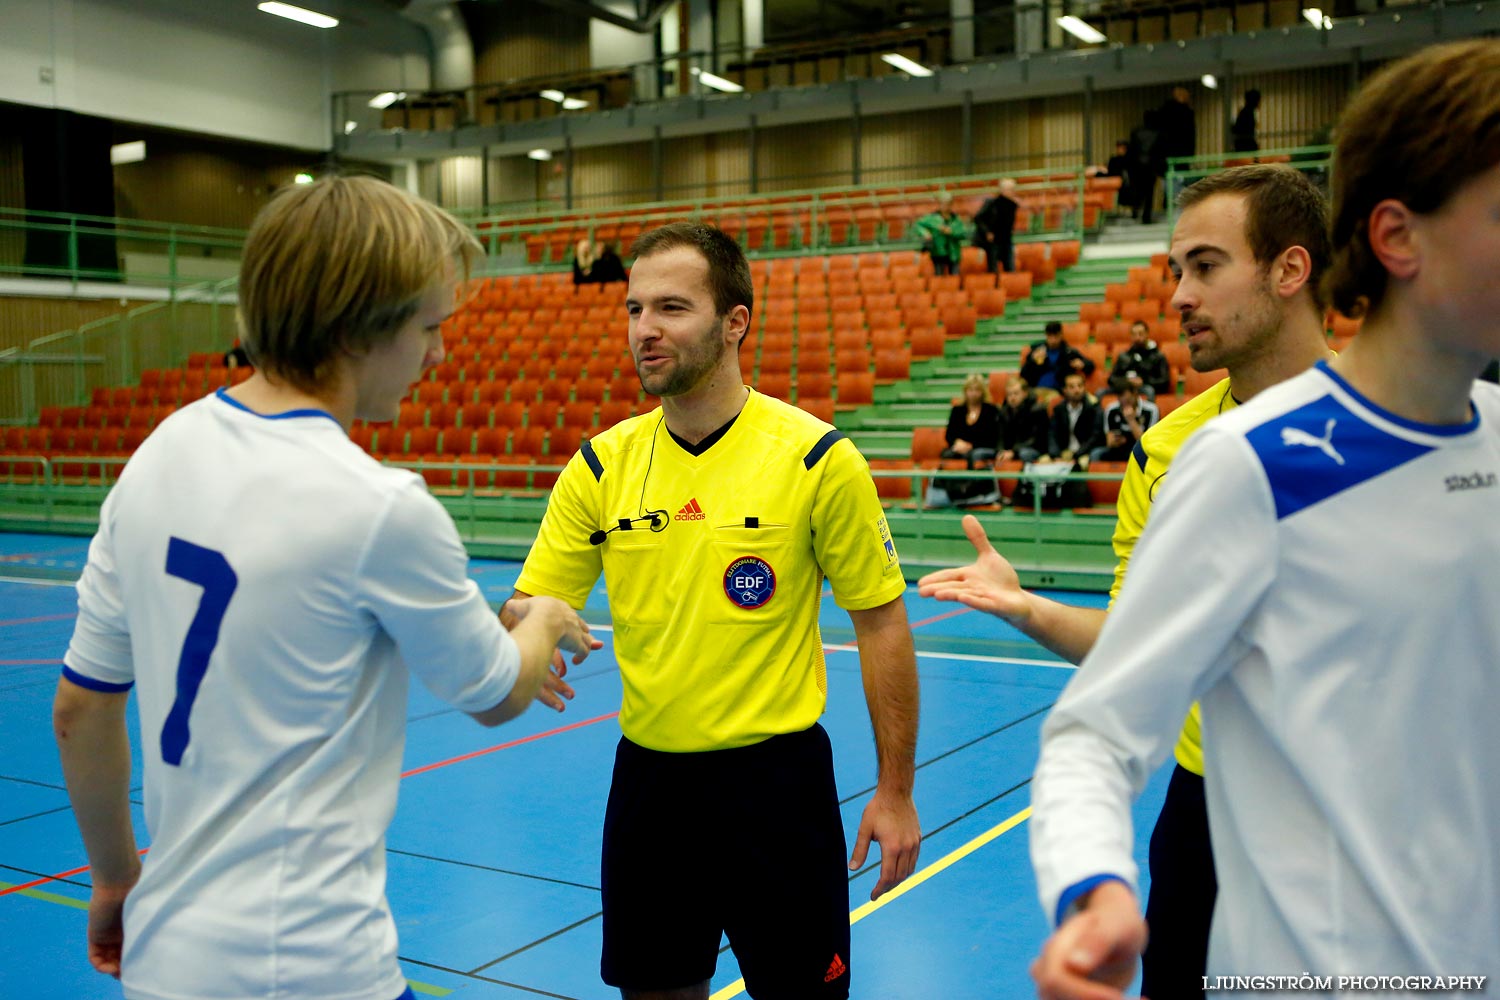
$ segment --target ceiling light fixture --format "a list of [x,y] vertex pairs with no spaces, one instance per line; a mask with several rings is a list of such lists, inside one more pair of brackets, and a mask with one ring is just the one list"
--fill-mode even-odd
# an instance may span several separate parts
[[383,109],[400,100],[404,100],[406,96],[405,92],[392,92],[388,91],[377,95],[367,102],[369,107],[375,109]]
[[933,71],[925,66],[897,53],[885,53],[881,55],[881,59],[893,67],[915,77],[929,77],[933,75]]
[[1071,15],[1064,15],[1056,19],[1055,23],[1065,31],[1084,42],[1091,44],[1100,44],[1107,40],[1105,35],[1078,17]]
[[144,161],[146,157],[146,145],[144,140],[135,141],[112,145],[110,149],[110,161],[112,165],[119,165]]
[[539,148],[528,151],[527,156],[532,159],[538,161],[548,161],[552,159],[552,153],[548,150]]
[[339,19],[323,14],[285,3],[270,0],[258,4],[258,9],[263,12],[290,19],[319,28],[331,28],[340,24]]
[[732,93],[739,93],[744,90],[743,86],[713,73],[701,70],[694,66],[692,72],[698,79],[704,85],[723,92]]

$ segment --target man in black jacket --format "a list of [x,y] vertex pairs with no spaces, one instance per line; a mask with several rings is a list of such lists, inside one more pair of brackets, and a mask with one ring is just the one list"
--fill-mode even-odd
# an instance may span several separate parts
[[1064,376],[1074,372],[1080,373],[1086,378],[1093,373],[1095,366],[1091,360],[1063,341],[1061,322],[1051,321],[1045,326],[1045,339],[1031,345],[1021,367],[1020,376],[1031,386],[1054,393],[1062,389]]
[[1110,380],[1125,379],[1148,399],[1155,399],[1158,394],[1171,394],[1173,390],[1169,363],[1157,344],[1149,338],[1149,327],[1145,322],[1138,320],[1131,325],[1132,344],[1117,356]]
[[1005,178],[1001,183],[999,193],[986,200],[974,217],[973,244],[984,249],[988,260],[988,270],[992,273],[997,273],[997,268],[1008,272],[1014,270],[1013,255],[1013,232],[1019,205],[1015,199],[1016,183],[1012,178]]
[[1076,461],[1080,469],[1086,467],[1093,450],[1105,445],[1102,413],[1098,404],[1090,399],[1085,388],[1085,377],[1075,371],[1066,377],[1063,390],[1063,400],[1052,410],[1049,439],[1049,456],[1055,459]]

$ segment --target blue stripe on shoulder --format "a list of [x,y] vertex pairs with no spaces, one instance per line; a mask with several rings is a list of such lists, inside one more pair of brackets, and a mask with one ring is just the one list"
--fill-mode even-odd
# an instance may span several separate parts
[[1278,519],[1282,519],[1366,482],[1430,452],[1433,448],[1398,437],[1365,422],[1329,394],[1250,430],[1245,437],[1259,458],[1272,491]]
[[62,676],[77,686],[90,690],[103,693],[122,693],[130,690],[133,686],[133,682],[119,684],[102,681],[77,673],[65,665],[62,670]]
[[1138,440],[1132,450],[1131,458],[1137,463],[1141,471],[1144,473],[1147,463],[1147,455],[1142,443]]
[[830,430],[822,436],[803,458],[805,469],[811,470],[829,449],[840,440],[844,439],[845,435],[837,430]]
[[602,465],[589,441],[584,441],[581,446],[580,450],[586,463],[594,475],[597,482],[601,479],[603,471]]

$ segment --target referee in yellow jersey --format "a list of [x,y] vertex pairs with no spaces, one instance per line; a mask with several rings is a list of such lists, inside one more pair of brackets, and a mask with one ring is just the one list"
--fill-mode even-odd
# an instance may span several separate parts
[[644,234],[636,241],[628,295],[630,351],[645,390],[662,398],[661,409],[625,421],[588,441],[560,475],[515,596],[549,595],[581,609],[602,571],[608,590],[623,688],[622,731],[604,825],[602,976],[629,1000],[703,1000],[714,971],[721,934],[727,933],[752,998],[847,998],[850,987],[847,851],[827,734],[817,722],[826,705],[827,681],[818,617],[824,577],[853,622],[878,758],[878,786],[862,816],[848,870],[862,866],[871,840],[881,844],[881,871],[872,900],[915,870],[921,835],[912,796],[919,693],[900,563],[866,463],[851,441],[812,415],[744,386],[737,353],[749,327],[754,295],[749,267],[738,245],[715,227],[679,222]]
[[[1286,166],[1254,165],[1225,170],[1185,188],[1178,199],[1180,213],[1172,239],[1171,266],[1180,279],[1171,304],[1180,312],[1195,371],[1228,370],[1228,377],[1171,412],[1145,433],[1132,454],[1118,499],[1118,518],[1113,543],[1118,560],[1110,600],[1118,596],[1133,551],[1170,464],[1182,444],[1199,427],[1265,389],[1305,371],[1328,353],[1323,330],[1326,304],[1318,282],[1330,259],[1326,198],[1304,175]],[[1143,960],[1143,996],[1176,1000],[1201,996],[1216,883],[1209,833],[1197,708],[1194,704],[1175,749],[1177,763],[1150,844],[1151,884],[1146,916],[1150,934]],[[973,565],[931,573],[919,582],[919,593],[989,611],[1071,662],[1080,663],[1097,639],[1107,612],[1054,602],[1021,589],[1014,569],[990,544],[978,520],[969,515],[963,527],[980,554]]]

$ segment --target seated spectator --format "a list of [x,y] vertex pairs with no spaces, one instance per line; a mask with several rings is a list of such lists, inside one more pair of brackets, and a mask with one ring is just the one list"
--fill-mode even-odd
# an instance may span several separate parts
[[1111,375],[1111,386],[1119,379],[1126,379],[1148,400],[1154,399],[1159,394],[1171,394],[1173,390],[1170,367],[1166,357],[1155,342],[1149,338],[1149,327],[1144,321],[1136,320],[1130,327],[1132,343],[1117,356]]
[[1061,322],[1051,321],[1046,324],[1043,341],[1033,343],[1019,373],[1021,378],[1034,388],[1048,390],[1047,397],[1061,389],[1066,375],[1073,372],[1081,373],[1085,379],[1095,371],[1094,362],[1063,341]]
[[939,199],[938,210],[918,219],[915,224],[924,241],[923,248],[932,258],[936,275],[957,274],[967,229],[965,221],[954,212],[952,194],[943,193]]
[[1050,423],[1048,456],[1054,459],[1075,462],[1081,470],[1086,467],[1092,452],[1104,444],[1104,425],[1099,405],[1087,394],[1084,374],[1073,372],[1065,377],[1061,402],[1053,408]]
[[1128,460],[1136,444],[1147,429],[1159,421],[1160,413],[1154,402],[1144,398],[1138,386],[1126,377],[1115,377],[1110,381],[1117,398],[1105,408],[1103,417],[1105,433],[1105,443],[1091,452],[1092,460],[1122,462]]
[[573,263],[573,281],[575,285],[626,281],[628,277],[614,242],[595,243],[586,237],[577,241]]
[[[945,434],[947,446],[940,455],[944,458],[962,458],[970,470],[991,468],[997,454],[1000,435],[1000,410],[991,402],[987,377],[977,373],[967,376],[963,384],[963,397],[951,410]],[[928,494],[928,506],[938,506],[992,503],[999,499],[995,482],[978,479],[935,480]]]
[[1006,385],[1006,400],[999,408],[1000,432],[998,461],[1013,461],[1031,462],[1038,460],[1048,447],[1048,415],[1045,408],[1038,403],[1035,395],[1025,380],[1013,375]]
[[241,344],[237,343],[223,355],[223,365],[232,371],[239,367],[253,367],[249,354]]

